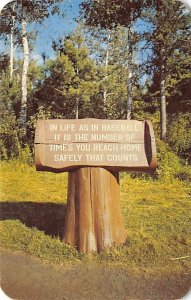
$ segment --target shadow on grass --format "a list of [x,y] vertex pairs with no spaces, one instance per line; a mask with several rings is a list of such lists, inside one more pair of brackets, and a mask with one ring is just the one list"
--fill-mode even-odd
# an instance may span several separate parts
[[47,203],[25,202],[4,202],[0,204],[0,220],[13,220],[18,219],[24,224],[29,227],[35,227],[40,230],[49,235],[53,236],[57,236],[62,238],[64,229],[64,225],[66,212],[66,204]]

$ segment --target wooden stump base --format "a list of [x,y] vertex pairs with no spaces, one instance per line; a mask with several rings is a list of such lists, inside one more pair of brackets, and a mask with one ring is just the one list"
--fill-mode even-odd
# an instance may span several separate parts
[[73,245],[82,253],[98,252],[112,246],[114,244],[120,244],[124,242],[126,238],[126,233],[122,221],[120,209],[120,195],[118,173],[113,173],[102,168],[98,167],[85,167],[69,173],[68,184],[68,197],[64,236],[64,241]]

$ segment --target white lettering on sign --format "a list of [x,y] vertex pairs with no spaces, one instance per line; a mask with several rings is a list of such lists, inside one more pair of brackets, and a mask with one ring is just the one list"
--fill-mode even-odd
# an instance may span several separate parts
[[49,144],[49,152],[53,154],[55,162],[80,162],[83,156],[83,162],[87,163],[104,162],[102,161],[111,162],[137,162],[139,158],[138,153],[142,153],[144,149],[144,145],[137,142],[137,136],[142,130],[142,126],[140,123],[116,124],[98,124],[94,123],[90,124],[83,123],[78,125],[66,122],[65,124],[50,124],[49,127],[50,132],[54,132],[54,141],[59,144]]
[[76,146],[78,151],[90,151],[91,149],[91,145],[89,144],[77,144]]
[[54,136],[54,140],[59,142],[60,140],[60,134],[55,134]]
[[81,124],[79,128],[79,131],[88,131],[89,127],[88,124]]
[[128,141],[132,141],[134,139],[135,135],[136,134],[131,133],[130,134],[126,134],[126,140]]
[[75,141],[88,141],[88,134],[84,134],[82,133],[80,134],[74,134],[75,138]]
[[120,134],[93,134],[91,135],[92,141],[107,141],[105,142],[110,141],[122,141],[122,135]]
[[76,127],[76,125],[74,124],[66,124],[62,125],[62,123],[59,128],[59,129],[61,132],[64,131],[71,131],[69,132],[74,131],[75,131]]
[[50,124],[50,131],[57,131],[57,127],[58,128],[57,124]]
[[67,151],[65,152],[69,151],[72,151],[73,149],[73,145],[71,144],[55,145],[57,144],[50,144],[49,147],[50,152],[55,151],[53,152],[62,151]]
[[56,154],[54,156],[54,161],[58,162],[62,161],[63,162],[69,161],[70,162],[80,162],[82,157],[82,155],[78,154],[70,155],[66,154],[62,155]]
[[134,155],[132,155],[118,154],[108,154],[107,156],[107,160],[110,161],[122,161],[120,162],[125,161],[137,161],[138,157],[137,159],[137,155],[132,154]]
[[92,124],[91,127],[92,131],[98,131],[99,129],[99,125],[97,124]]
[[131,167],[148,167],[148,160],[145,147],[145,122],[130,120],[100,120],[92,119],[85,120],[48,120],[41,122],[42,125],[37,136],[36,143],[37,145],[44,144],[38,154],[45,153],[42,159],[38,159],[45,165],[55,168],[64,168],[68,166],[102,166]]
[[93,144],[93,149],[91,150],[96,151],[118,151],[119,149],[119,145],[117,144],[111,144],[113,143],[109,144],[110,143],[106,144]]
[[127,124],[128,125],[120,124],[102,124],[101,129],[104,131],[121,131],[119,132],[124,131],[139,131],[141,128],[139,124],[129,124],[131,125]]
[[96,154],[86,154],[87,162],[101,162],[103,159],[103,155],[99,154],[95,155]]
[[142,146],[144,145],[138,144],[121,144],[120,146],[120,150],[128,151],[132,151],[137,152],[142,151]]

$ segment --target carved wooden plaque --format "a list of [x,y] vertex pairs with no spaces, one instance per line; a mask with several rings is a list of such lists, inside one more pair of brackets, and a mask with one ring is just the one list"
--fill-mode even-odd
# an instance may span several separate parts
[[35,135],[35,155],[36,169],[40,171],[46,171],[61,172],[74,170],[80,167],[94,166],[95,167],[104,167],[109,170],[118,171],[140,171],[151,172],[156,169],[156,158],[155,139],[152,124],[148,121],[124,120],[83,119],[54,119],[50,120],[38,120]]

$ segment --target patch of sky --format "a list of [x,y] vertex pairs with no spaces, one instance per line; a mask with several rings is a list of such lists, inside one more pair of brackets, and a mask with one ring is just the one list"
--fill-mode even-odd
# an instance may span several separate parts
[[[143,65],[152,54],[152,46],[148,44],[148,40],[146,39],[145,34],[152,33],[153,29],[151,23],[145,20],[143,20],[139,18],[135,23],[134,28],[135,32],[138,34],[140,39],[138,43],[137,43],[135,56],[134,58],[134,62],[138,65],[140,66]],[[148,77],[149,76],[145,73],[143,73],[140,79],[140,84],[144,85]]]
[[138,18],[134,25],[137,33],[139,34],[143,34],[148,32],[152,32],[153,29],[150,22],[142,19],[140,18]]
[[35,24],[34,26],[39,33],[36,41],[34,50],[32,54],[32,58],[36,60],[38,64],[43,64],[42,53],[45,53],[49,59],[54,59],[55,53],[52,47],[52,40],[56,41],[62,38],[70,33],[76,28],[77,24],[76,20],[79,14],[79,6],[82,1],[80,0],[76,0],[72,1],[67,1],[59,7],[61,12],[60,15],[55,14],[53,15],[50,14],[50,17],[45,20],[42,25]]

